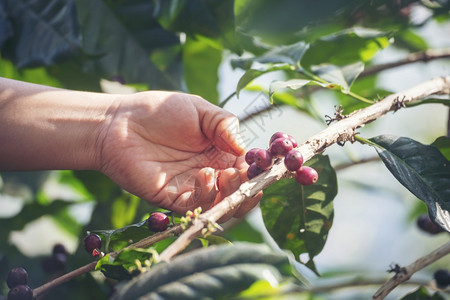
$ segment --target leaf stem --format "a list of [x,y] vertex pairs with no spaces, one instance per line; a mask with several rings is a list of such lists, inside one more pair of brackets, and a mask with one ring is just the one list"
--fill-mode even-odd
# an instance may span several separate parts
[[350,92],[349,90],[347,94],[352,97],[356,99],[369,104],[373,104],[375,102],[373,101],[368,99],[355,93],[351,91]]

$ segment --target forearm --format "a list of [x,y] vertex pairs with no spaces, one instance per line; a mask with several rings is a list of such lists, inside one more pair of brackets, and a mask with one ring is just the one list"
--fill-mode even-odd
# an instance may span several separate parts
[[109,110],[114,99],[114,95],[63,90],[6,79],[0,77],[0,170],[18,170],[69,169],[97,169],[99,160],[102,128],[110,115]]

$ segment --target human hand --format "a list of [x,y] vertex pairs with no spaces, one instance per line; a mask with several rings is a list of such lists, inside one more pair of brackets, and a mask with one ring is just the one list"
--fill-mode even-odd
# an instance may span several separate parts
[[[198,207],[207,210],[235,191],[246,178],[246,164],[242,157],[244,151],[239,132],[238,120],[234,115],[211,104],[199,97],[181,93],[151,91],[124,96],[116,100],[111,107],[99,140],[100,144],[98,163],[98,169],[107,175],[123,188],[155,205],[183,214]],[[260,193],[219,220],[224,221],[232,216],[241,217],[255,206],[263,195]]]

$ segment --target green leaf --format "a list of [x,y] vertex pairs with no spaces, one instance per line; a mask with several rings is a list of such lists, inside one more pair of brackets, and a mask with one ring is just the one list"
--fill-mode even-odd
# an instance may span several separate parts
[[147,299],[216,299],[235,295],[251,286],[255,281],[266,280],[276,286],[288,278],[292,278],[292,268],[289,263],[288,257],[282,253],[271,250],[266,245],[245,243],[238,243],[234,245],[222,245],[199,249],[176,257],[169,263],[162,263],[155,266],[148,272],[136,277],[117,291],[112,300],[128,300],[137,299],[141,297]]
[[210,102],[217,105],[219,100],[219,96],[217,88],[219,79],[218,75],[218,71],[222,58],[222,51],[212,47],[201,39],[195,40],[188,38],[183,46],[183,58],[184,78],[190,93],[199,95]]
[[124,193],[123,195],[115,199],[112,204],[112,210],[111,221],[114,228],[120,228],[125,226],[133,221],[135,217],[137,208],[139,207],[140,199],[132,194]]
[[[316,85],[326,87],[329,85],[319,82],[320,81],[301,79],[289,79],[291,80],[283,81],[274,81],[270,84],[269,91],[269,95],[271,103],[273,102],[274,93],[281,89],[289,88],[293,90],[296,90],[301,88],[307,85]],[[332,89],[337,88],[336,86],[333,86]]]
[[236,90],[236,96],[239,97],[240,91],[245,88],[248,84],[258,77],[262,75],[267,73],[282,70],[286,70],[290,68],[287,66],[273,66],[268,68],[257,70],[259,69],[250,69],[245,72],[241,77],[237,85]]
[[254,61],[263,64],[286,64],[291,66],[297,68],[299,62],[302,58],[304,54],[307,50],[309,46],[303,42],[299,42],[291,45],[275,47],[264,54],[260,56],[249,58],[233,59],[231,63],[233,67],[238,67],[246,69],[250,67]]
[[418,198],[426,203],[431,217],[440,227],[450,232],[450,163],[436,147],[424,145],[418,142],[408,138],[388,135],[382,135],[370,139],[384,163],[389,170],[399,182]]
[[[78,0],[76,3],[80,21],[83,38],[83,51],[87,54],[83,63],[84,70],[108,78],[117,75],[123,76],[127,83],[147,83],[151,89],[180,89],[179,83],[167,73],[161,71],[150,59],[150,54],[153,49],[145,42],[145,38],[152,34],[151,29],[161,29],[158,23],[153,22],[153,28],[143,28],[139,26],[136,28],[130,28],[130,22],[123,24],[121,18],[126,17],[121,13],[116,14],[116,9],[121,10],[114,6],[110,7],[106,5],[104,1],[98,0]],[[152,14],[148,14],[142,13],[139,17],[133,19],[134,14],[129,15],[132,24],[143,22],[148,25],[147,19],[152,18]],[[139,35],[139,29],[144,30],[144,35]],[[143,12],[150,12],[145,5]],[[139,6],[134,9],[139,11]]]
[[94,196],[95,200],[102,202],[109,202],[113,199],[117,198],[123,194],[122,189],[117,185],[109,178],[105,175],[99,172],[91,171],[73,171],[73,173],[78,180],[83,184],[88,192]]
[[95,270],[99,270],[106,276],[113,279],[121,280],[125,279],[129,279],[136,275],[140,273],[140,269],[143,266],[149,267],[157,258],[158,254],[154,249],[150,248],[150,249],[133,248],[131,249],[124,249],[115,257],[113,257],[109,254],[106,255],[98,261]]
[[425,287],[419,287],[418,289],[411,293],[410,293],[402,298],[400,299],[403,300],[445,300],[445,299],[441,294],[437,292],[431,295]]
[[[311,69],[314,74],[328,82],[333,84],[337,84],[340,88],[342,92],[347,93],[350,91],[350,88],[355,80],[364,69],[364,64],[361,62],[358,62],[351,64],[340,67],[333,65],[327,64],[323,64],[316,66],[312,66]],[[330,85],[328,88],[332,88]]]
[[380,31],[363,28],[352,28],[327,36],[321,38],[312,43],[309,48],[303,56],[300,63],[305,68],[311,70],[311,66],[327,63],[338,66],[342,66],[352,64],[356,62],[367,62],[380,50],[389,45],[389,38],[388,34]]
[[146,225],[146,219],[138,223],[128,225],[118,229],[110,230],[93,230],[89,233],[94,233],[99,235],[102,239],[102,245],[106,252],[119,250],[148,236],[151,234]]
[[337,181],[335,172],[330,163],[328,156],[319,155],[307,162],[318,171],[319,179],[314,185],[306,186],[301,186],[292,178],[278,181],[267,188],[261,201],[261,209],[264,222],[267,229],[272,237],[282,249],[288,249],[293,252],[297,260],[301,262],[299,256],[304,253],[309,254],[309,260],[303,263],[317,273],[317,271],[314,265],[313,258],[319,254],[325,245],[328,233],[332,225],[334,213],[333,204],[333,200],[337,193]]
[[172,31],[184,32],[191,37],[197,37],[201,36],[207,39],[218,48],[226,47],[232,51],[240,54],[242,51],[241,46],[236,38],[235,34],[234,1],[213,1],[191,0],[181,0],[179,1],[159,1],[159,8],[156,12],[157,17],[166,28]]
[[73,0],[54,0],[42,2],[37,2],[32,5],[27,0],[9,0],[5,2],[14,34],[4,45],[2,52],[5,58],[12,60],[17,68],[22,68],[42,66],[47,66],[79,54],[81,47],[81,37],[79,31],[76,9]]
[[442,137],[437,138],[431,145],[439,149],[439,150],[442,154],[447,160],[450,160],[450,138],[445,136],[440,136]]

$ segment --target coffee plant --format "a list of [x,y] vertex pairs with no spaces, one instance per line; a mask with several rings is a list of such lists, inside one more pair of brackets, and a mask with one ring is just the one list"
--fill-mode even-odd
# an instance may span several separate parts
[[[199,209],[180,215],[153,206],[117,186],[103,174],[92,171],[72,171],[0,172],[0,299],[370,299],[445,299],[449,297],[450,209],[450,123],[439,116],[449,117],[450,91],[450,0],[319,0],[243,1],[221,0],[145,0],[123,1],[101,0],[0,0],[0,76],[8,78],[63,88],[99,92],[133,92],[151,89],[179,90],[195,94],[238,115],[247,147],[248,179],[238,190],[206,212]],[[258,208],[247,218],[218,223],[221,217],[263,190],[264,195]],[[350,239],[354,233],[367,228],[367,215],[384,215],[366,234],[389,237],[391,242],[366,245],[364,240]],[[345,204],[349,197],[356,197],[364,212]],[[391,200],[402,207],[403,215],[385,204]],[[339,264],[347,250],[352,267]],[[325,255],[336,261],[335,268],[323,263]],[[405,242],[404,255],[391,249]],[[335,235],[343,239],[326,252]],[[370,257],[361,261],[359,254],[370,249]],[[349,225],[344,233],[336,227],[344,222]],[[408,234],[390,225],[396,224]],[[381,254],[390,254],[387,262]]]

